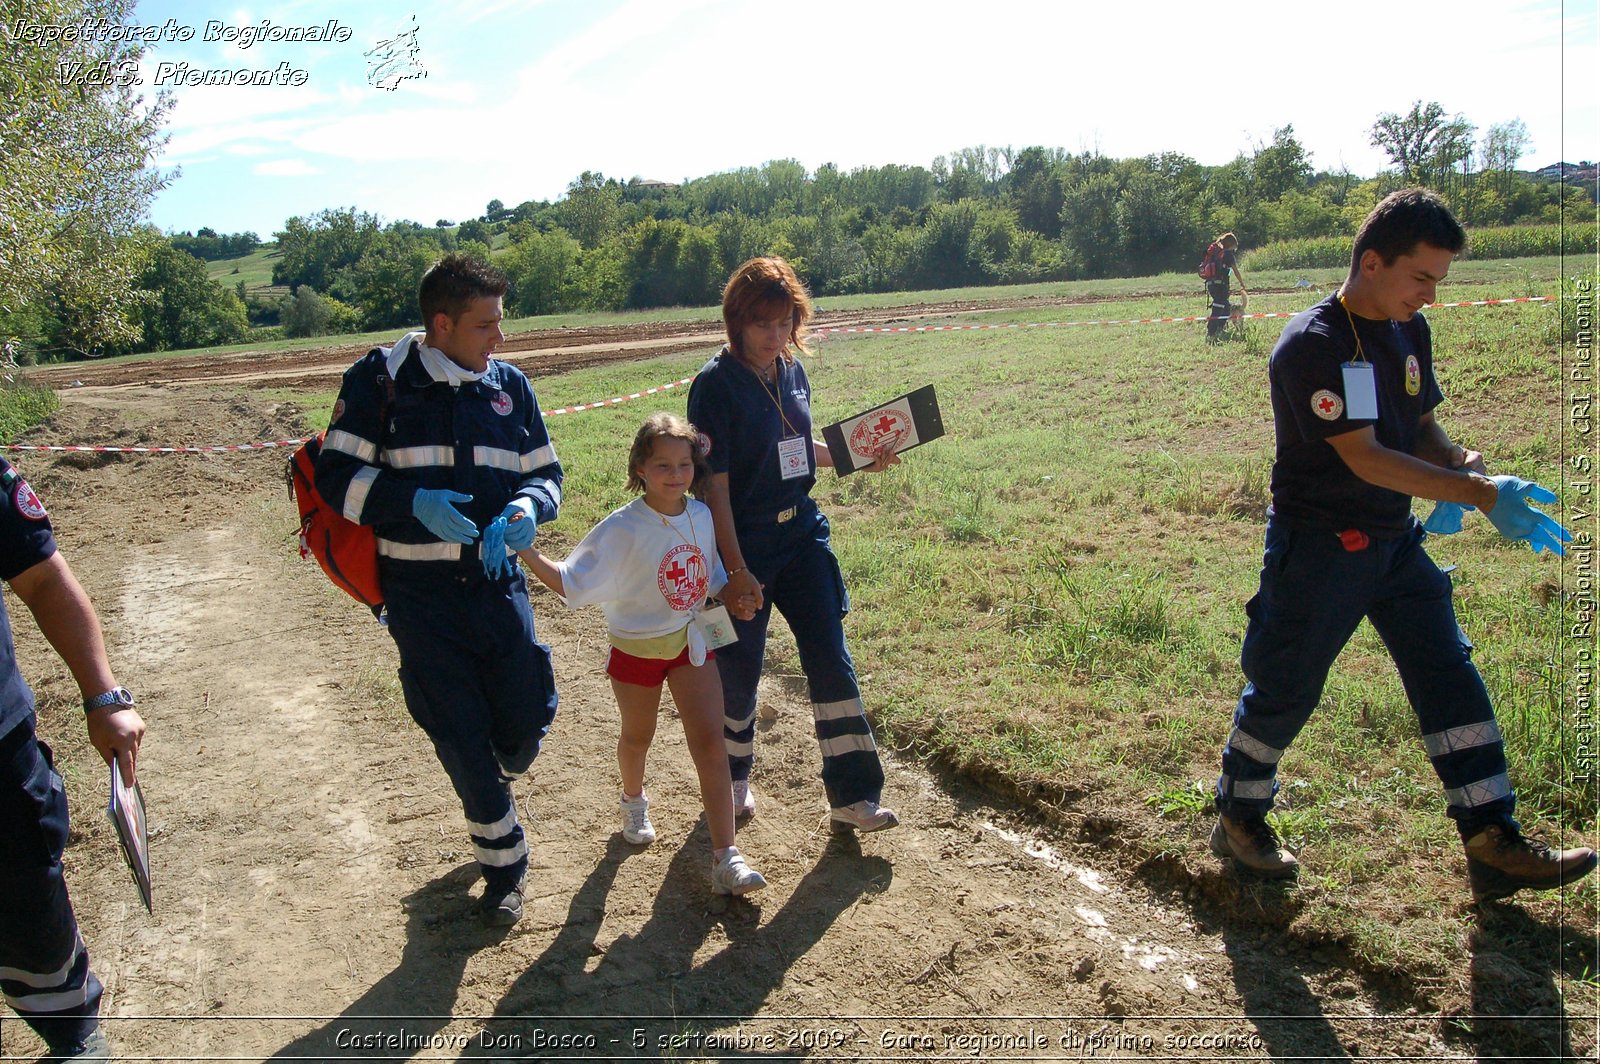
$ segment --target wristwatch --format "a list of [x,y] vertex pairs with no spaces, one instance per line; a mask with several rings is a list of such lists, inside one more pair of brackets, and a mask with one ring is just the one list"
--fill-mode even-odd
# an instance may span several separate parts
[[135,702],[134,696],[125,688],[118,686],[106,692],[84,701],[83,708],[86,714],[95,710],[106,707],[113,706],[120,708],[133,706]]

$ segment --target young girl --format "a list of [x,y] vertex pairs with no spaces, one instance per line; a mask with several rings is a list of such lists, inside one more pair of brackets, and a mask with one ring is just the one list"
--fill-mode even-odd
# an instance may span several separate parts
[[644,494],[603,519],[563,562],[555,562],[532,549],[518,553],[531,572],[573,608],[598,603],[608,619],[612,648],[607,668],[622,716],[618,758],[622,783],[623,837],[631,843],[648,844],[656,838],[644,789],[645,759],[654,734],[663,680],[670,686],[695,765],[713,848],[713,886],[716,893],[742,895],[766,886],[764,878],[748,866],[736,847],[730,776],[723,740],[723,704],[720,680],[699,616],[708,599],[727,583],[709,510],[685,493],[700,488],[709,473],[696,429],[681,417],[658,412],[647,419],[636,435],[629,458],[628,487]]

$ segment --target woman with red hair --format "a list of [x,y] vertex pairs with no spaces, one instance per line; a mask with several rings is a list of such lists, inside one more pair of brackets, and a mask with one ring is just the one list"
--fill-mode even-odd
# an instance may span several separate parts
[[[693,380],[688,401],[689,418],[702,432],[712,473],[705,498],[715,521],[717,540],[729,579],[722,596],[737,613],[754,610],[753,619],[733,621],[738,640],[716,652],[724,690],[725,728],[736,814],[746,818],[755,812],[749,777],[754,758],[756,695],[772,607],[784,616],[794,636],[809,689],[833,830],[870,832],[897,826],[897,814],[880,805],[884,772],[865,713],[841,621],[850,606],[839,566],[830,546],[828,521],[810,498],[817,467],[835,464],[824,441],[813,439],[808,376],[794,352],[804,352],[805,327],[813,311],[809,294],[788,263],[779,257],[749,259],[734,271],[722,294],[727,343]],[[879,472],[900,460],[886,452],[865,469]]]

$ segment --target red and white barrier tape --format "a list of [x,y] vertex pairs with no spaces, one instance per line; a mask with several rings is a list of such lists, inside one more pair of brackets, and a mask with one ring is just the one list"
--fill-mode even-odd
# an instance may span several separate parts
[[56,445],[36,445],[21,443],[2,445],[0,449],[15,451],[46,452],[169,454],[192,454],[238,452],[273,449],[293,448],[305,443],[305,438],[231,445],[223,445],[199,447],[124,447],[81,445],[66,446]]
[[[883,327],[840,327],[814,330],[812,335],[819,336],[830,334],[909,333],[981,330],[1028,329],[1077,326],[1201,322],[1211,320],[1206,316],[1034,323]],[[0,445],[0,450],[39,452],[117,453],[146,454],[197,454],[242,452],[277,449],[292,449],[306,443],[306,438],[253,443],[199,447],[121,447],[86,445],[34,445],[22,443]],[[545,417],[607,407],[667,391],[690,384],[694,377],[686,378],[625,395],[588,403],[542,411]],[[1548,302],[1550,297],[1524,297],[1518,298],[1429,304],[1425,309],[1506,304]],[[1299,311],[1236,315],[1240,319],[1258,319],[1292,317]]]
[[683,379],[627,395],[585,404],[559,408],[542,412],[543,416],[548,416],[578,412],[614,405],[677,388],[691,383],[694,378],[689,377]]

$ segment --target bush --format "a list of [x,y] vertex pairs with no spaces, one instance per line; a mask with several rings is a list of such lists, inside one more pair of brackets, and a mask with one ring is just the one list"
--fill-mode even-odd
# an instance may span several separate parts
[[1335,269],[1348,267],[1354,238],[1341,236],[1290,240],[1273,242],[1241,255],[1240,268],[1254,271],[1273,270]]
[[8,444],[13,443],[24,433],[36,425],[40,424],[61,407],[61,401],[54,391],[44,386],[21,383],[0,383],[0,442]]
[[1586,224],[1511,226],[1470,230],[1466,258],[1488,259],[1587,254],[1593,254],[1598,227],[1593,223]]
[[280,316],[285,337],[299,338],[352,332],[358,321],[358,314],[354,309],[336,299],[322,295],[308,285],[300,285],[293,296],[285,298]]
[[[1483,260],[1543,256],[1592,254],[1597,238],[1597,226],[1592,223],[1570,225],[1529,225],[1469,229],[1467,249],[1463,257]],[[1242,256],[1241,267],[1253,270],[1291,270],[1347,267],[1353,245],[1353,236],[1273,241]]]

